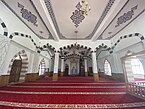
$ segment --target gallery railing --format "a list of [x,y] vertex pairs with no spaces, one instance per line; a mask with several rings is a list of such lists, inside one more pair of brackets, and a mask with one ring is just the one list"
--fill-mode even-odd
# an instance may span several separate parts
[[127,92],[132,95],[143,99],[145,100],[145,82],[137,82],[135,83],[127,83]]

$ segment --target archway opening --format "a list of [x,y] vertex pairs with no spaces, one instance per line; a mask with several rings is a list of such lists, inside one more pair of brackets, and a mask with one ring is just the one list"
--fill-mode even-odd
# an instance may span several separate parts
[[[27,55],[25,51],[26,50],[23,50],[21,51],[14,55],[14,56],[11,60],[10,64],[9,65],[8,74],[11,74],[11,70],[14,68],[12,67],[14,63],[14,67],[15,65],[18,61],[19,59],[19,64],[23,63],[22,64],[21,66],[20,75],[18,81],[12,81],[15,82],[23,82],[25,79],[25,75],[28,70],[28,60]],[[20,61],[21,59],[21,63]]]
[[104,67],[105,74],[111,76],[112,75],[111,70],[111,66],[108,60],[105,60]]
[[125,67],[127,80],[128,82],[143,81],[145,80],[144,73],[145,75],[143,65],[139,59],[137,58],[133,58],[131,59],[126,59],[125,62]]
[[[64,57],[65,60],[64,65],[68,65],[64,68],[66,68],[66,72],[68,72],[67,75],[67,76],[71,75],[69,76],[85,76],[85,73],[87,76],[89,72],[88,65],[89,67],[88,63],[89,63],[88,61],[91,57],[91,48],[90,48],[86,46],[75,43],[74,44],[66,45],[68,46],[61,47],[59,53],[60,51],[60,57]],[[86,60],[86,63],[83,61]]]
[[137,81],[144,80],[144,71],[143,66],[139,59],[135,58],[133,59],[131,59],[131,65],[132,71],[135,81]]
[[18,82],[20,77],[21,70],[22,66],[22,60],[20,56],[21,55],[18,55],[13,62],[11,68],[10,74],[9,83],[16,82]]

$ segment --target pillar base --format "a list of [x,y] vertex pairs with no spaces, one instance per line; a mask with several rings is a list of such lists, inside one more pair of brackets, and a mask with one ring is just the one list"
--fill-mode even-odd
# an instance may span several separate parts
[[85,77],[88,77],[88,72],[85,72]]
[[0,78],[0,86],[6,86],[10,83],[9,82],[10,75],[1,75]]
[[58,73],[53,73],[53,77],[52,81],[57,81],[58,79]]
[[95,81],[99,81],[99,77],[98,73],[93,73],[94,82]]
[[62,77],[64,73],[65,72],[60,72],[60,76]]

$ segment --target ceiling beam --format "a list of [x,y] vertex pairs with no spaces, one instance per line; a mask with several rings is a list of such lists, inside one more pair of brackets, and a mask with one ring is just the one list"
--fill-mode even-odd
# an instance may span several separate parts
[[59,41],[59,37],[56,30],[50,15],[45,4],[44,0],[32,0],[34,4],[37,9],[37,10],[46,24],[53,37],[55,41]]

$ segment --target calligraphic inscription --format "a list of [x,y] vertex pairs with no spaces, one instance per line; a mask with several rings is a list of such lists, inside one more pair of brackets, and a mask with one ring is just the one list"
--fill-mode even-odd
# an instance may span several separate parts
[[138,6],[137,4],[136,7],[135,5],[132,9],[131,7],[131,10],[126,13],[125,13],[121,16],[118,18],[117,25],[114,26],[117,27],[126,22],[132,19],[132,17],[134,14],[134,10],[136,10]]
[[37,27],[38,26],[37,21],[37,17],[28,10],[24,8],[24,6],[18,2],[18,7],[22,9],[21,10],[20,12],[22,13],[22,17],[27,20],[27,21],[32,23],[33,25]]

